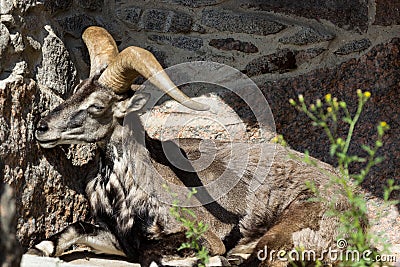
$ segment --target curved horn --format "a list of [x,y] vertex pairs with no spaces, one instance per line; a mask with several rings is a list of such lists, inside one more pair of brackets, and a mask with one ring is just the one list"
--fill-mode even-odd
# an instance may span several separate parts
[[94,76],[96,73],[104,68],[113,61],[118,54],[118,49],[116,44],[112,36],[103,28],[95,26],[91,26],[84,31],[82,38],[86,45],[88,49],[90,57],[90,66],[91,64],[90,73],[90,77]]
[[112,89],[117,93],[123,93],[130,89],[130,86],[133,81],[139,74],[143,76],[147,79],[154,85],[185,106],[195,110],[208,110],[210,106],[195,101],[191,99],[176,87],[176,86],[170,79],[152,53],[142,48],[132,46],[123,50],[102,74],[99,79],[99,83]]

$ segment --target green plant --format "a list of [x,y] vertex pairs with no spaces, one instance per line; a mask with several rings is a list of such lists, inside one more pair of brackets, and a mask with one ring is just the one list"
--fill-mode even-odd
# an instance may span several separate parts
[[[200,267],[205,267],[208,262],[210,257],[208,251],[205,247],[200,244],[202,237],[208,229],[208,225],[202,222],[197,220],[197,216],[191,209],[184,207],[177,199],[177,194],[170,191],[167,185],[163,185],[164,189],[174,198],[172,205],[170,209],[170,214],[186,228],[185,234],[188,241],[181,244],[178,250],[189,249],[194,250],[196,254],[198,261],[197,265]],[[187,195],[187,201],[189,201],[197,192],[196,188],[192,188],[192,189]]]
[[[334,207],[334,200],[325,199],[321,198],[317,188],[314,184],[308,183],[309,188],[314,191],[319,201],[323,201],[330,206],[332,215],[339,217],[342,226],[341,231],[342,236],[346,237],[348,244],[347,249],[355,249],[361,252],[371,249],[370,244],[371,240],[376,240],[378,237],[364,231],[367,214],[367,204],[362,194],[358,193],[357,186],[361,184],[373,166],[382,162],[383,158],[377,155],[378,149],[383,146],[383,138],[384,134],[389,128],[386,122],[380,122],[377,126],[377,138],[373,145],[369,146],[364,144],[360,147],[366,152],[367,156],[363,157],[358,155],[350,155],[349,150],[356,124],[359,119],[365,104],[371,96],[370,92],[363,92],[357,89],[358,102],[358,106],[354,116],[351,115],[345,101],[339,101],[328,93],[323,100],[318,99],[315,103],[307,106],[302,95],[298,95],[298,102],[290,98],[289,103],[308,116],[312,121],[313,126],[321,127],[329,139],[330,143],[330,156],[336,158],[340,175],[336,176],[327,173],[331,178],[331,183],[338,183],[342,186],[344,193],[348,200],[350,208],[343,212],[338,212]],[[395,201],[389,201],[390,194],[395,190],[399,190],[400,186],[394,185],[394,180],[389,180],[383,196],[386,204],[395,204]],[[363,258],[358,261],[341,262],[345,266],[371,266],[373,262]],[[340,119],[348,125],[347,133],[341,136],[338,134],[338,125]],[[305,151],[305,156],[301,160],[309,164],[317,166],[316,161],[310,158],[308,151]],[[354,163],[364,164],[360,171],[356,173],[350,172],[350,166]],[[275,141],[285,146],[288,145],[281,134],[275,138]],[[372,259],[377,252],[373,252]],[[296,157],[292,153],[291,157]]]

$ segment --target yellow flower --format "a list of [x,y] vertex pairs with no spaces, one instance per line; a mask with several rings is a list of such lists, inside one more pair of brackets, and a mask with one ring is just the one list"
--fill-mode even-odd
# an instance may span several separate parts
[[380,122],[380,126],[383,127],[387,127],[387,123],[385,121],[381,121],[383,122]]
[[328,107],[327,110],[328,113],[331,113],[332,111],[332,107]]
[[367,92],[364,92],[364,96],[367,98],[371,97],[371,93],[369,91],[365,91]]
[[327,102],[331,101],[331,94],[327,94],[326,93],[325,98]]

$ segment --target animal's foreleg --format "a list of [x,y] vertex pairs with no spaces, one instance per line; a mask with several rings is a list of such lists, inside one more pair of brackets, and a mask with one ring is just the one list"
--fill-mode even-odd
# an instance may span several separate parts
[[74,245],[83,245],[92,248],[94,253],[100,253],[125,256],[121,249],[117,240],[113,234],[107,230],[99,226],[84,222],[77,222],[70,225],[60,232],[53,235],[47,239],[33,246],[28,252],[29,254],[33,254],[45,256],[58,256],[60,255]]

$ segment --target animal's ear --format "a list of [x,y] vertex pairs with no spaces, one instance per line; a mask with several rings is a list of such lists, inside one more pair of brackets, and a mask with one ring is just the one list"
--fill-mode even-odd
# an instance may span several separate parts
[[129,113],[132,112],[140,111],[146,104],[150,97],[150,94],[146,93],[135,93],[132,97],[123,101],[117,103],[116,109],[114,113],[115,117],[120,118],[122,118]]

